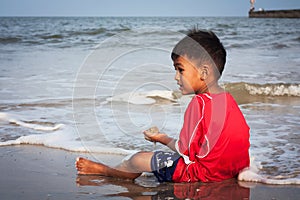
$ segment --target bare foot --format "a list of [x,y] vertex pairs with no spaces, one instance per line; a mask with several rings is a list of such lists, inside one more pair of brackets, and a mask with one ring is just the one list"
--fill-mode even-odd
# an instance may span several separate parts
[[76,168],[77,170],[79,175],[105,175],[104,173],[105,165],[101,164],[102,163],[97,163],[84,158],[79,157],[79,158],[76,159],[76,164],[75,162]]

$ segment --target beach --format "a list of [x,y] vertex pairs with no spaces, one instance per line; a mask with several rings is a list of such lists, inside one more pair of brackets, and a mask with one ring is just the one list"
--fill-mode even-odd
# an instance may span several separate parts
[[[299,20],[287,19],[250,19],[246,17],[2,17],[0,21],[0,150],[2,178],[0,180],[0,197],[4,199],[134,199],[142,198],[165,199],[179,198],[224,199],[299,199],[300,171],[300,97]],[[232,93],[245,117],[250,129],[250,152],[252,172],[258,183],[253,183],[253,177],[246,174],[244,182],[233,180],[212,184],[159,184],[153,176],[146,174],[133,182],[101,177],[77,176],[74,165],[76,157],[81,156],[97,161],[102,161],[113,166],[127,156],[137,151],[168,150],[164,146],[146,141],[142,132],[150,127],[155,126],[176,139],[182,127],[184,112],[192,96],[182,96],[174,79],[175,73],[170,54],[174,45],[195,25],[200,28],[214,31],[222,41],[228,54],[225,69],[219,82],[224,89]]]
[[[2,173],[0,181],[0,193],[2,199],[84,199],[233,199],[250,199],[254,200],[258,199],[262,200],[273,199],[296,200],[299,196],[300,186],[294,185],[290,185],[280,186],[246,182],[238,182],[235,180],[224,181],[223,183],[211,183],[207,184],[195,183],[192,184],[186,183],[175,184],[169,183],[158,184],[153,176],[145,176],[138,178],[135,182],[98,176],[77,176],[74,164],[77,156],[82,156],[92,158],[90,154],[84,153],[76,153],[57,149],[53,149],[41,146],[24,145],[22,146],[0,147],[1,163],[0,168]],[[121,160],[123,156],[115,156],[104,154],[101,156],[106,163],[112,165]]]

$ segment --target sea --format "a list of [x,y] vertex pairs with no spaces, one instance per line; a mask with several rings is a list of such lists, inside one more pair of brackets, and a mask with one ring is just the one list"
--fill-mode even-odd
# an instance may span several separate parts
[[179,135],[183,122],[184,111],[192,96],[182,96],[174,79],[175,73],[170,54],[175,44],[191,29],[196,28],[214,31],[218,36],[227,50],[227,62],[220,83],[226,90],[232,93],[243,113],[250,128],[250,146],[251,167],[242,173],[241,180],[275,184],[300,184],[300,34],[300,19],[256,19],[244,17],[0,17],[0,146],[21,145],[43,145],[50,148],[56,148],[74,152],[86,152],[95,160],[101,161],[101,155],[105,154],[118,155],[130,155],[137,151],[168,149],[160,144],[154,144],[144,139],[143,131],[153,126],[175,138]]

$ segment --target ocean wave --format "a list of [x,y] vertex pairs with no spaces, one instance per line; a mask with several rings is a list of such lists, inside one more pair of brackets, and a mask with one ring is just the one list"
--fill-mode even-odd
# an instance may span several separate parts
[[253,95],[257,95],[276,96],[291,96],[300,97],[300,84],[289,84],[280,83],[276,84],[266,84],[262,85],[254,84],[245,84],[245,87],[249,94]]
[[42,145],[46,147],[66,150],[67,151],[87,153],[99,153],[103,154],[124,155],[129,155],[135,152],[135,150],[128,150],[121,148],[117,148],[109,146],[107,141],[103,141],[103,145],[99,145],[99,143],[92,141],[87,141],[83,143],[77,133],[75,128],[71,126],[65,125],[48,126],[42,125],[38,126],[23,122],[14,119],[8,118],[6,113],[0,113],[0,120],[8,120],[11,124],[15,124],[31,129],[46,131],[42,134],[33,134],[21,136],[14,139],[6,140],[0,142],[0,146],[25,145]]
[[39,36],[43,39],[47,39],[45,40],[50,39],[62,39],[65,37],[63,35],[59,34],[51,34],[49,35],[43,35]]
[[226,29],[235,28],[236,25],[234,24],[220,23],[219,23],[215,26],[218,28]]
[[296,37],[292,40],[295,41],[300,42],[300,37]]
[[17,139],[0,142],[0,146],[25,145],[42,145],[46,147],[60,149],[73,152],[92,153],[110,154],[115,155],[129,155],[137,151],[132,150],[126,150],[121,148],[117,148],[106,146],[105,145],[101,146],[92,142],[83,144],[81,140],[77,138],[77,135],[72,127],[65,126],[65,127],[59,130],[50,133],[40,134],[34,134],[18,137]]
[[254,158],[251,158],[251,162],[250,167],[246,168],[239,173],[238,178],[239,181],[252,182],[267,184],[272,185],[300,185],[300,180],[296,175],[292,176],[282,176],[270,177],[266,177],[262,175],[259,174],[259,170],[257,166],[257,163],[254,162]]
[[0,38],[0,44],[7,44],[18,43],[22,41],[22,39],[18,37],[4,37]]
[[41,145],[52,148],[56,148],[74,152],[93,153],[111,154],[122,155],[127,155],[131,154],[137,151],[131,150],[127,150],[120,148],[115,148],[107,145],[107,142],[103,142],[103,145],[99,145],[99,143],[92,141],[88,141],[83,144],[81,140],[74,127],[63,124],[57,124],[50,122],[42,122],[36,121],[20,120],[21,116],[12,115],[7,113],[1,112],[0,115],[0,123],[14,126],[16,125],[25,128],[44,132],[41,134],[33,134],[20,136],[16,138],[2,141],[0,142],[0,146],[24,145],[22,144],[31,145]]
[[[242,82],[238,82],[236,83],[226,83],[222,85],[226,91],[230,92],[236,99],[238,103],[244,103],[249,102],[252,100],[258,101],[259,98],[270,97],[300,97],[300,84],[275,83],[273,84],[258,84]],[[156,90],[152,90],[152,91],[132,92],[121,94],[107,98],[106,100],[110,102],[113,101],[124,102],[139,105],[143,105],[159,103],[172,103],[177,101],[182,96],[180,91]]]
[[102,27],[97,28],[93,28],[85,29],[77,31],[73,31],[67,32],[67,37],[71,37],[82,36],[86,35],[89,36],[95,36],[104,34],[109,35],[113,35],[120,32],[126,31],[130,31],[131,29],[127,27],[123,26],[119,26],[121,27],[115,28],[110,29]]
[[138,92],[132,92],[121,94],[111,97],[107,98],[107,101],[116,101],[129,103],[139,105],[143,105],[152,104],[163,101],[174,102],[176,102],[179,96],[180,95],[173,91],[163,90],[150,90],[152,91]]
[[246,48],[250,45],[246,44],[238,43],[232,43],[227,45],[226,44],[226,48],[230,49],[233,48]]
[[280,43],[274,42],[276,43],[271,43],[270,46],[271,44],[271,48],[278,49],[282,49],[290,47],[286,44]]
[[95,28],[89,28],[77,30],[57,30],[54,34],[48,31],[44,32],[22,34],[15,36],[4,36],[0,37],[0,44],[18,44],[41,45],[52,43],[60,43],[65,44],[73,43],[85,45],[84,41],[88,41],[87,44],[93,44],[99,42],[99,37],[103,37],[103,39],[111,36],[115,35],[124,31],[130,31],[131,29],[127,27],[121,26],[120,27],[108,28],[103,27]]
[[68,35],[71,36],[89,35],[93,36],[96,35],[102,34],[106,32],[108,30],[105,28],[101,27],[99,28],[87,29],[79,31],[74,31],[68,32]]
[[294,83],[296,84],[288,83],[279,83],[263,84],[259,84],[240,82],[236,82],[238,83],[226,83],[224,84],[224,88],[230,92],[235,93],[239,93],[244,95],[249,94],[247,95],[258,96],[273,96],[271,97],[279,96],[300,97],[300,84]]
[[6,113],[0,113],[0,120],[2,123],[5,122],[15,125],[20,126],[31,129],[39,131],[54,131],[59,129],[63,127],[65,125],[61,124],[56,124],[48,122],[29,121],[26,121],[15,118]]

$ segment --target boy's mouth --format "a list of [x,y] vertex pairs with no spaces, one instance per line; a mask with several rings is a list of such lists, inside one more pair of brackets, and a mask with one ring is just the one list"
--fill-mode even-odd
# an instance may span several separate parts
[[183,90],[183,85],[178,83],[176,84],[179,86],[179,90]]

